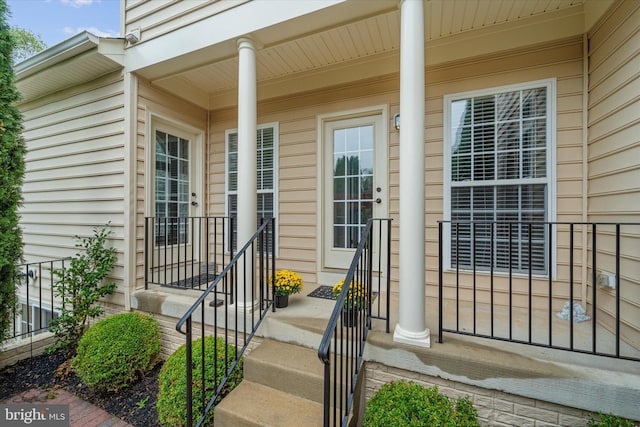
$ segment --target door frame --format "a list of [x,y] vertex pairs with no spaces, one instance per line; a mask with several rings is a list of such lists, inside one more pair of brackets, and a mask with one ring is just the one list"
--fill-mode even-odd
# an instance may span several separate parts
[[[317,115],[317,163],[318,167],[317,180],[317,242],[316,246],[317,262],[317,284],[332,285],[339,280],[343,279],[347,269],[326,267],[324,247],[327,233],[325,219],[326,215],[327,203],[332,202],[325,199],[325,184],[328,165],[325,154],[325,124],[332,122],[371,116],[380,116],[381,127],[380,132],[380,142],[375,137],[378,134],[374,133],[374,151],[376,157],[383,156],[383,163],[386,170],[382,171],[380,176],[384,175],[384,183],[373,182],[374,187],[381,187],[382,191],[380,195],[383,201],[383,210],[384,216],[388,216],[389,206],[389,179],[388,175],[389,167],[389,124],[388,105],[384,104]],[[374,177],[379,175],[374,173]]]
[[[204,175],[205,167],[204,139],[205,131],[159,114],[148,112],[146,126],[145,165],[145,216],[155,216],[155,133],[156,129],[190,140],[190,167],[195,168],[190,171],[192,183],[190,183],[190,192],[196,192],[198,205],[193,208],[193,216],[203,216],[207,199],[204,193]],[[162,254],[169,250],[173,252],[180,250],[178,245],[173,245],[157,248],[155,242],[155,232],[151,232],[150,237],[151,241],[145,242],[146,246],[152,248],[153,256],[157,256],[156,251],[160,254],[159,259],[163,258]],[[179,269],[181,265],[175,264],[170,268]],[[180,259],[177,255],[170,259]],[[185,253],[192,253],[189,249]],[[193,243],[189,241],[188,246]]]

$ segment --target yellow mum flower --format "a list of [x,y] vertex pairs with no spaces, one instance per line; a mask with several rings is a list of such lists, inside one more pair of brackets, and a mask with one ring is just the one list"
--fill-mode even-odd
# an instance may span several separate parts
[[270,279],[270,284],[273,286],[275,295],[288,295],[301,292],[304,288],[302,277],[295,272],[288,270],[278,270]]

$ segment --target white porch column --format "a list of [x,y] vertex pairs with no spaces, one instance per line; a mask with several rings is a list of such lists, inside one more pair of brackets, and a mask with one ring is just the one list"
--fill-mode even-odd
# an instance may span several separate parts
[[[239,56],[238,97],[238,140],[237,215],[237,244],[238,250],[250,239],[257,229],[257,156],[257,113],[255,48],[252,40],[248,38],[242,38],[237,41]],[[245,303],[245,291],[248,299],[250,299],[252,278],[251,260],[247,259],[247,270],[243,271],[241,264],[238,269],[238,279],[239,289],[237,295],[238,306],[250,310],[253,306],[253,301],[247,300]],[[246,276],[247,289],[242,289]]]
[[394,341],[414,345],[430,347],[430,336],[425,321],[425,208],[424,185],[425,178],[424,145],[425,86],[424,69],[424,16],[422,0],[403,0],[401,4],[400,107],[401,122],[400,133],[400,195],[399,320],[394,332]]

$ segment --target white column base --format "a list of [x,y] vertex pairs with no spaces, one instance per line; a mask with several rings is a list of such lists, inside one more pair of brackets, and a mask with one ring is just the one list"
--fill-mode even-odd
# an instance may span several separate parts
[[252,312],[259,308],[259,304],[257,300],[256,301],[238,302],[236,304],[232,304],[228,305],[228,312],[235,312],[236,306],[239,313],[240,312]]
[[428,328],[421,332],[420,333],[416,333],[404,330],[398,323],[394,331],[393,341],[404,344],[422,347],[430,348],[430,331]]

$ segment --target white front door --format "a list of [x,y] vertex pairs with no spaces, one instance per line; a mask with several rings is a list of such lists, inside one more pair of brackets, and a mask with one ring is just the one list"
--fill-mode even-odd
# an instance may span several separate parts
[[325,121],[323,125],[323,144],[324,168],[323,191],[324,212],[323,261],[325,269],[348,269],[368,219],[387,217],[387,164],[386,135],[382,111],[377,114]]
[[196,248],[192,248],[192,218],[201,215],[202,188],[199,175],[200,168],[199,163],[203,157],[200,152],[200,138],[196,135],[163,123],[156,123],[152,130],[153,154],[152,187],[150,208],[155,219],[154,231],[155,255],[162,260],[167,259],[170,264],[179,264],[194,258],[192,254],[200,252]]

